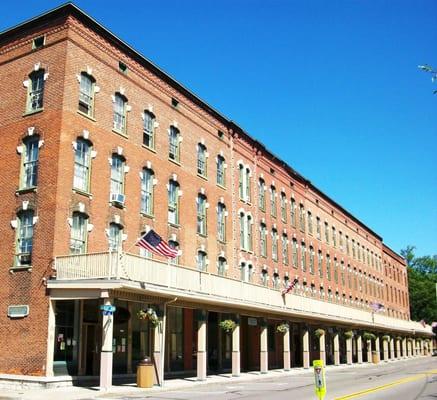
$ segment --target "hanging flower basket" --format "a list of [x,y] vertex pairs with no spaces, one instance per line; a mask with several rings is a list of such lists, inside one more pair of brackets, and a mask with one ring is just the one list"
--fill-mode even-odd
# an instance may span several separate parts
[[346,339],[350,339],[354,336],[353,331],[349,330],[350,331],[346,331],[344,332],[344,336]]
[[325,331],[323,329],[319,328],[320,329],[316,329],[314,333],[317,338],[319,338],[325,334]]
[[401,340],[404,339],[400,336],[397,336],[396,339],[397,340]]
[[367,341],[371,340],[375,340],[376,339],[376,335],[372,333],[368,332],[364,332],[363,337],[363,339]]
[[276,331],[279,333],[287,333],[289,331],[290,327],[288,323],[282,323],[278,325],[277,324]]
[[383,337],[382,335],[382,340],[385,341],[390,341],[390,339],[391,339],[389,335],[384,335]]
[[158,316],[156,312],[153,308],[147,308],[149,309],[145,309],[138,311],[137,315],[138,319],[143,320],[147,320],[151,322],[151,323],[154,327],[158,326],[160,321]]
[[235,329],[236,325],[236,322],[230,319],[228,319],[221,321],[219,324],[220,328],[226,332],[226,333],[230,333],[231,332]]

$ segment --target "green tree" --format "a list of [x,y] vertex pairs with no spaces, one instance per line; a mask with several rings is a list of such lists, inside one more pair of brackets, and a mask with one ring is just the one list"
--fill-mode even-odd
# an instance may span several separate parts
[[[437,82],[437,70],[436,70],[431,66],[426,64],[424,65],[419,65],[418,68],[423,71],[427,73],[431,74],[431,79],[433,83]],[[433,93],[436,94],[437,94],[437,90],[434,90]]]
[[422,319],[429,323],[433,321],[437,321],[437,305],[436,294],[437,272],[437,259],[430,256],[415,257],[415,246],[408,245],[405,249],[401,250],[401,255],[406,259],[408,267],[408,271],[409,293],[410,301],[411,319],[418,321]]

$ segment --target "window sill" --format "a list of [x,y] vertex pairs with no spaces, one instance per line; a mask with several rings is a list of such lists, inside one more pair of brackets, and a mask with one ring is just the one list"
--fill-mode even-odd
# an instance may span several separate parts
[[168,224],[171,228],[172,227],[179,229],[181,228],[181,225],[180,224],[168,222]]
[[181,165],[180,161],[173,159],[169,157],[168,160],[173,163],[179,166],[181,166]]
[[92,199],[93,196],[92,195],[90,192],[84,191],[80,189],[76,188],[73,188],[72,191],[78,194],[89,198]]
[[198,232],[197,233],[198,236],[203,238],[207,238],[207,234],[203,234]]
[[9,269],[9,272],[12,273],[24,271],[31,272],[32,270],[32,266],[30,265],[25,265],[21,266],[14,266]]
[[25,111],[22,116],[24,117],[40,113],[44,111],[44,108],[42,108],[35,110]]
[[125,209],[126,208],[124,204],[118,202],[112,201],[110,201],[110,205],[117,208],[121,209]]
[[223,240],[217,239],[217,241],[219,244],[226,245],[227,241],[226,243],[226,240]]
[[96,122],[96,119],[92,116],[85,113],[79,110],[77,110],[77,113],[82,116],[94,122]]
[[208,177],[205,175],[204,175],[197,173],[197,176],[202,179],[206,181],[208,181]]
[[154,153],[156,153],[156,149],[148,146],[144,144],[142,144],[142,147]]
[[129,138],[127,134],[126,133],[113,128],[112,131],[112,132],[118,134],[116,135],[122,136],[122,137],[127,139]]
[[35,186],[31,187],[25,188],[20,188],[16,190],[15,194],[18,195],[34,192],[36,193],[37,191],[37,187]]
[[152,214],[150,214],[146,212],[140,212],[140,215],[147,218],[153,219],[156,217]]
[[226,190],[226,187],[218,183],[217,182],[217,186],[222,189]]

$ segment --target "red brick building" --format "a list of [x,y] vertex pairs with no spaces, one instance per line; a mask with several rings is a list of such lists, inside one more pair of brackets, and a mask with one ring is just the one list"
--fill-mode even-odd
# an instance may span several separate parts
[[[0,131],[3,156],[0,160],[3,206],[0,210],[0,258],[2,286],[0,290],[0,374],[43,375],[100,375],[102,387],[110,384],[112,374],[130,375],[144,354],[153,355],[159,383],[164,375],[193,374],[204,380],[207,373],[230,370],[236,376],[241,369],[266,371],[270,368],[308,367],[312,359],[321,358],[332,364],[370,361],[369,351],[374,347],[385,360],[429,351],[430,328],[409,320],[408,282],[405,260],[387,247],[381,237],[277,157],[264,146],[73,5],[67,4],[0,34],[0,87],[4,96],[0,105]],[[180,252],[171,262],[135,247],[136,239],[152,228]],[[104,304],[116,306],[114,315],[103,315],[99,307]],[[282,296],[280,292],[296,279],[293,292]],[[138,317],[139,311],[149,309],[153,316],[145,320]],[[229,334],[221,328],[221,321],[233,321]],[[413,346],[408,344],[414,336],[421,339]]]

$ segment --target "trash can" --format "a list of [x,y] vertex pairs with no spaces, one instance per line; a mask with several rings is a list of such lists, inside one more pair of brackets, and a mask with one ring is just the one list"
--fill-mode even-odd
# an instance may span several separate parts
[[379,353],[376,351],[372,351],[372,363],[377,364],[379,363]]
[[141,388],[149,388],[153,387],[154,373],[154,367],[150,357],[146,357],[141,361],[140,361],[137,367],[137,386]]

